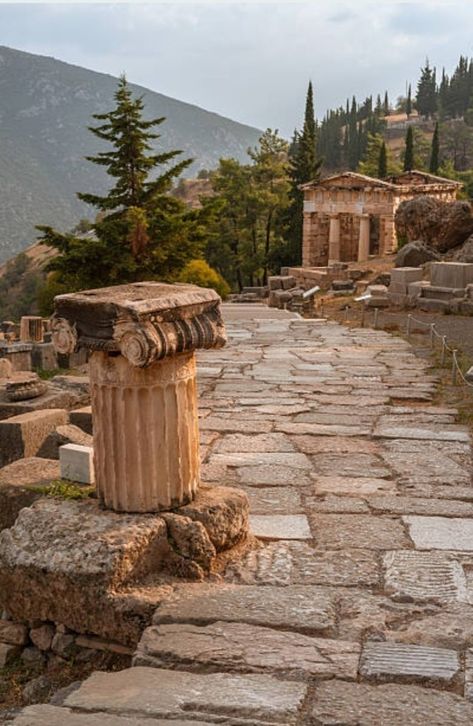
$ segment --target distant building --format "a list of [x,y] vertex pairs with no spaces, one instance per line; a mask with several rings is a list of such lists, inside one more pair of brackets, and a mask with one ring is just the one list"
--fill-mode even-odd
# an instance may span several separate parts
[[394,224],[394,215],[400,203],[419,195],[428,195],[444,201],[455,201],[461,183],[418,171],[412,171],[382,180],[351,172],[341,173],[321,180],[307,183],[302,186],[304,193],[303,250],[303,267],[317,267],[339,262],[366,261],[370,255],[381,255],[393,252],[397,246]]

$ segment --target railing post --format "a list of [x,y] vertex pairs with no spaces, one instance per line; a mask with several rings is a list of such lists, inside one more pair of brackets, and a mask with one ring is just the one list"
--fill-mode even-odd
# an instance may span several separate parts
[[456,359],[457,349],[452,350],[452,385],[455,385],[457,381],[457,361]]
[[441,360],[441,366],[443,367],[445,366],[446,350],[446,335],[442,336],[442,341]]
[[408,314],[407,319],[406,335],[408,340],[409,340],[411,333],[411,314]]
[[378,327],[378,326],[379,309],[375,308],[374,313],[374,321],[373,326],[374,324],[374,329],[377,329]]
[[435,337],[434,339],[435,333],[435,324],[433,323],[431,323],[430,328],[430,345],[432,349],[435,347]]

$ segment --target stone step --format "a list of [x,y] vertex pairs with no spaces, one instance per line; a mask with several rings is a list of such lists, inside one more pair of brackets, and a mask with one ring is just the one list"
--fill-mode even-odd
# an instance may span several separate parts
[[183,719],[169,721],[168,719],[143,718],[134,716],[109,714],[105,713],[78,713],[66,708],[39,704],[27,707],[17,716],[13,722],[7,722],[13,726],[211,726],[212,722],[200,720],[198,721]]
[[430,299],[447,300],[464,297],[465,293],[464,288],[450,288],[430,285],[430,286],[423,286],[420,292],[420,296],[422,299],[426,298]]
[[[130,719],[128,726],[143,726],[140,722],[135,723],[132,718],[140,717],[148,719],[170,719],[170,726],[192,722],[193,726],[222,723],[237,726],[276,726],[297,724],[298,714],[306,696],[307,684],[284,681],[269,676],[256,674],[238,675],[218,672],[203,674],[152,668],[135,667],[114,673],[95,672],[75,691],[65,698],[64,707],[79,710],[86,713],[90,721],[80,722],[80,726],[96,725],[91,715],[99,712],[102,718],[104,714],[126,714]],[[162,723],[147,720],[146,724],[151,724]],[[27,721],[19,726],[29,726]],[[104,719],[100,723],[109,726]]]
[[219,671],[230,671],[238,673],[265,673],[285,678],[304,680],[311,676],[328,677],[339,677],[354,680],[357,675],[360,647],[358,643],[346,641],[311,637],[303,634],[232,622],[216,622],[203,627],[187,624],[164,624],[147,628],[144,632],[135,654],[134,665],[161,668],[168,666]]

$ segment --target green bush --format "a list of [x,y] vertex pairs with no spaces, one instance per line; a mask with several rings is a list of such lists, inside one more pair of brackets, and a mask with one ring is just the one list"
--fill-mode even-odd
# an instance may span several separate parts
[[194,284],[202,287],[214,289],[224,300],[230,292],[230,287],[224,278],[203,259],[195,259],[187,263],[183,269],[178,279],[179,282]]

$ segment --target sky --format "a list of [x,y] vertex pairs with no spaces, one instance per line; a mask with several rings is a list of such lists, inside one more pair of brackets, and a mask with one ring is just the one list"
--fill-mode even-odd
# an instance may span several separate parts
[[307,84],[311,78],[315,89],[316,114],[321,118],[328,108],[338,106],[354,94],[360,98],[387,90],[393,99],[405,91],[407,81],[415,83],[427,56],[432,64],[452,70],[460,53],[473,56],[473,0],[325,0],[273,2],[210,0],[198,3],[182,0],[148,3],[59,2],[55,3],[6,3],[0,0],[0,44],[26,51],[50,56],[91,69],[115,75],[125,72],[130,81],[262,129],[271,127],[287,137],[301,125]]

